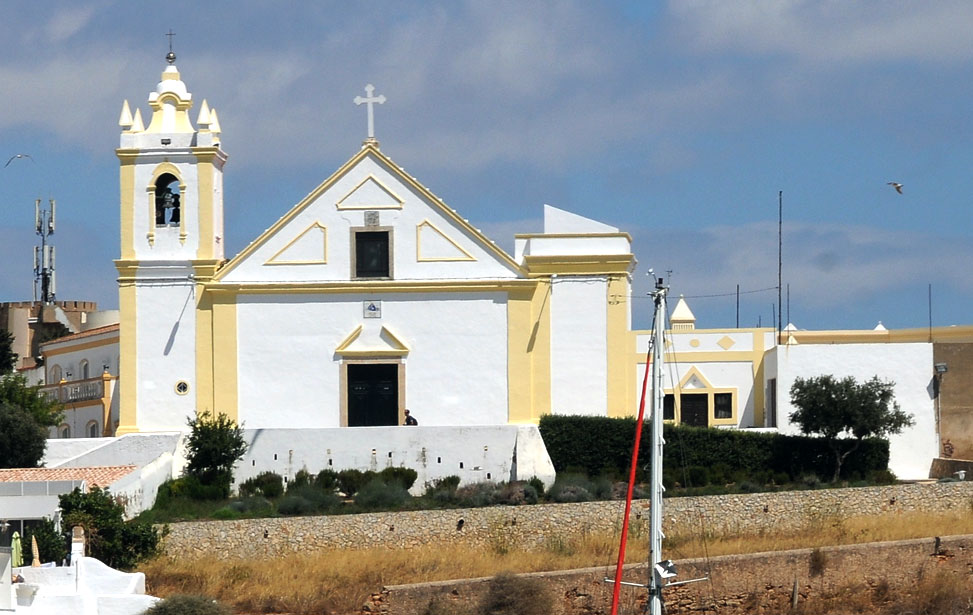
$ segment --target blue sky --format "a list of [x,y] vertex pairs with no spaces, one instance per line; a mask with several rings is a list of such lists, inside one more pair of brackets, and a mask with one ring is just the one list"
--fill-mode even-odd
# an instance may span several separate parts
[[[30,299],[34,198],[57,198],[58,299],[95,299],[105,309],[118,306],[112,259],[118,256],[118,116],[124,98],[143,110],[165,64],[166,30],[173,29],[177,65],[195,99],[217,107],[229,160],[224,174],[227,254],[238,252],[356,152],[365,134],[365,112],[351,101],[370,82],[389,100],[376,110],[376,131],[384,152],[502,246],[512,250],[514,232],[539,231],[544,202],[614,225],[633,234],[638,262],[632,299],[636,325],[647,325],[647,268],[670,273],[672,293],[687,295],[700,327],[734,326],[737,318],[735,290],[740,285],[740,326],[771,325],[776,307],[778,191],[783,191],[783,279],[791,297],[784,315],[802,329],[925,327],[929,323],[930,287],[933,325],[973,324],[973,216],[969,213],[973,189],[973,3],[946,0],[939,2],[671,2],[336,2],[79,2],[10,3],[0,24],[0,158],[29,153],[0,171],[0,301]],[[886,183],[902,182],[902,196]]]

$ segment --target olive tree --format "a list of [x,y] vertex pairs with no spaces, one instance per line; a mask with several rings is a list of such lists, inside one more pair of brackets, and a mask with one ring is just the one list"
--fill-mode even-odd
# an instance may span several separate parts
[[[791,401],[796,410],[790,414],[790,420],[798,425],[804,434],[822,436],[827,439],[835,459],[834,482],[839,479],[842,463],[860,444],[863,439],[870,437],[884,438],[890,435],[900,433],[904,428],[915,424],[910,414],[901,410],[894,399],[894,382],[881,380],[876,376],[860,384],[853,376],[837,379],[831,374],[807,379],[797,378],[790,389]],[[847,445],[848,436],[853,441]]]

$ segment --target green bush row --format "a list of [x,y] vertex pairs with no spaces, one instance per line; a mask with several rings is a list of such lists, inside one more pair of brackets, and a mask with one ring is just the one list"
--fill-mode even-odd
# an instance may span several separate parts
[[[808,475],[831,476],[836,459],[825,438],[682,426],[666,424],[664,428],[665,448],[664,466],[669,482],[695,486],[751,480],[762,483],[799,480]],[[590,476],[628,477],[636,422],[634,418],[619,418],[545,415],[540,422],[539,429],[555,468],[559,472],[570,470],[586,473]],[[842,479],[864,478],[887,472],[889,456],[888,441],[880,439],[866,439],[842,464]],[[650,454],[649,426],[646,422],[642,436],[637,470],[640,480],[648,467]],[[855,440],[842,440],[843,445],[853,447]]]

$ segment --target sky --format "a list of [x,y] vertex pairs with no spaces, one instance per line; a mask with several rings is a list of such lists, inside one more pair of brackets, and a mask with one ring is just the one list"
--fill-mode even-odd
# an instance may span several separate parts
[[[774,326],[777,318],[778,230],[781,238],[782,320],[803,329],[903,328],[973,324],[973,171],[973,3],[965,1],[620,2],[427,1],[146,3],[74,0],[6,3],[0,27],[0,164],[19,153],[0,173],[0,301],[29,300],[32,293],[34,199],[57,199],[57,299],[95,300],[104,309],[118,308],[113,259],[119,255],[118,118],[124,99],[149,118],[147,99],[164,69],[170,28],[177,65],[194,98],[218,109],[225,152],[225,243],[228,256],[236,254],[357,152],[366,133],[366,111],[352,102],[370,82],[388,101],[375,109],[375,130],[384,153],[511,253],[514,233],[540,232],[545,202],[630,232],[637,260],[631,300],[635,326],[649,326],[649,267],[667,279],[673,297],[685,295],[700,328]],[[901,195],[888,182],[902,183]]]

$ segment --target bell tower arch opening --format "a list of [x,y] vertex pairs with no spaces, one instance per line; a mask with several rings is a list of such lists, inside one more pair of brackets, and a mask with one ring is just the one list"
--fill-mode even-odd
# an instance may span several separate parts
[[156,226],[178,225],[180,221],[180,182],[172,173],[163,173],[156,181],[154,186],[155,200],[155,222]]

